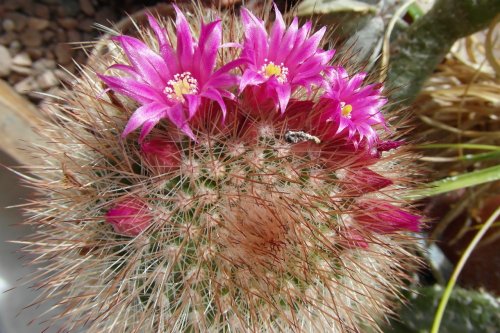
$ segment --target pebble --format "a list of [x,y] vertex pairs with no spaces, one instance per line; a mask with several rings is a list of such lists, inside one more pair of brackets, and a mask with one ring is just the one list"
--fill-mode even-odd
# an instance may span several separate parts
[[32,71],[31,67],[27,67],[15,65],[12,65],[11,68],[12,71],[17,73],[25,75],[29,75],[32,74],[33,71]]
[[5,46],[1,45],[0,46],[0,77],[4,77],[10,74],[12,62],[12,59],[10,55],[9,51]]
[[73,51],[69,45],[64,43],[58,43],[55,48],[54,51],[57,61],[61,64],[66,65],[70,63],[72,59],[72,53]]
[[15,33],[11,32],[8,32],[0,36],[0,44],[6,46],[4,45],[9,45],[11,42],[15,40],[17,36]]
[[14,87],[15,90],[20,93],[26,93],[34,91],[32,90],[37,90],[38,86],[36,80],[32,77],[30,76],[26,78],[15,84]]
[[74,43],[80,42],[82,41],[81,36],[79,32],[75,30],[69,30],[67,33],[67,37],[69,42]]
[[55,61],[51,59],[39,59],[33,63],[33,69],[37,72],[42,72],[49,69],[51,70],[56,68],[56,66],[57,66]]
[[43,30],[49,27],[50,22],[47,20],[34,17],[30,17],[28,20],[28,29],[41,30]]
[[93,26],[94,22],[94,20],[90,19],[83,19],[79,24],[79,30],[85,32],[92,32],[95,30]]
[[27,18],[25,15],[15,12],[11,12],[4,15],[4,19],[8,19],[12,21],[14,24],[14,30],[19,32],[23,31],[27,24]]
[[9,19],[4,19],[2,23],[2,25],[3,29],[7,32],[10,32],[15,30],[15,24],[13,20]]
[[60,26],[66,29],[75,29],[77,26],[78,28],[78,22],[76,19],[72,18],[62,18],[57,20]]
[[22,47],[21,42],[17,40],[12,40],[9,45],[9,49],[11,53],[12,54],[16,54],[20,51]]
[[59,84],[59,80],[58,79],[52,70],[46,70],[36,78],[36,81],[39,87],[44,90],[55,86]]
[[25,52],[21,53],[20,53],[13,57],[12,62],[15,65],[19,66],[23,66],[28,67],[32,65],[32,61],[29,55]]
[[93,16],[95,14],[95,10],[90,0],[79,0],[80,9],[87,15],[89,16]]
[[50,9],[46,5],[40,4],[35,4],[34,7],[34,12],[37,17],[45,19],[50,19]]
[[31,30],[27,30],[20,35],[20,41],[21,41],[23,45],[30,47],[37,47],[41,45],[42,43],[42,37],[39,31],[29,29]]
[[28,47],[27,52],[33,60],[39,59],[43,56],[44,52],[43,53],[43,48],[39,47],[37,48],[29,48]]

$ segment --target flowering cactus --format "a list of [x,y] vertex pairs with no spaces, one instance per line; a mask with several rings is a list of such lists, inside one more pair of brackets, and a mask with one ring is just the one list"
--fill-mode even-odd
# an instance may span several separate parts
[[313,34],[311,21],[299,28],[295,18],[288,27],[277,9],[272,27],[244,8],[240,17],[210,12],[194,12],[190,23],[176,6],[174,23],[148,16],[149,23],[136,38],[121,35],[114,38],[114,46],[67,91],[65,103],[54,105],[48,110],[54,120],[45,133],[51,145],[43,149],[43,167],[33,168],[32,186],[39,190],[39,199],[28,209],[37,231],[24,247],[41,264],[37,279],[46,292],[41,297],[55,301],[51,323],[69,332],[82,327],[89,332],[356,332],[374,326],[390,312],[416,260],[411,253],[416,242],[409,232],[419,231],[420,219],[401,197],[409,183],[412,158],[387,121],[395,118],[382,109],[387,100],[380,83],[369,81],[364,73],[350,73],[332,59],[335,51],[322,47],[324,28]]

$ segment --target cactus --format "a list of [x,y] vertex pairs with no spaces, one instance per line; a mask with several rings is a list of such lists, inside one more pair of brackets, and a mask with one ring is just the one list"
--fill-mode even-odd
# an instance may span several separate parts
[[272,28],[244,8],[240,17],[228,13],[194,10],[189,23],[177,6],[175,23],[149,16],[149,25],[138,31],[138,38],[118,35],[109,51],[83,71],[62,99],[45,110],[51,118],[43,134],[49,143],[38,153],[45,158],[26,179],[39,194],[28,208],[27,224],[35,226],[35,232],[25,243],[24,251],[34,256],[40,267],[34,280],[45,291],[40,299],[56,302],[48,325],[61,325],[64,332],[84,327],[88,332],[298,332],[353,332],[367,326],[376,327],[376,322],[392,313],[407,280],[418,261],[412,253],[417,241],[410,231],[418,231],[420,220],[402,196],[412,182],[414,156],[402,146],[403,124],[392,114],[381,115],[388,96],[383,96],[383,86],[363,74],[344,69],[338,59],[332,64],[333,50],[325,51],[320,47],[325,28],[313,34],[310,21],[299,28],[296,18],[287,27],[277,8]]

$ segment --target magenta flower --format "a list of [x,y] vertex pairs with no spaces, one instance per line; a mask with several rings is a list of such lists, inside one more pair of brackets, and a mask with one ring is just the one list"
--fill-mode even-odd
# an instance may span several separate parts
[[372,231],[384,234],[405,230],[417,232],[420,230],[421,218],[389,203],[382,201],[371,200],[358,203],[354,217],[357,222]]
[[150,225],[152,220],[147,204],[139,198],[132,197],[124,199],[107,212],[106,217],[106,221],[111,224],[116,232],[123,235],[133,237],[138,235]]
[[259,19],[246,9],[242,8],[241,15],[245,30],[245,37],[241,57],[246,63],[246,67],[241,78],[239,89],[241,93],[248,86],[256,86],[261,85],[265,87],[266,97],[272,99],[276,107],[280,108],[282,114],[285,110],[291,95],[297,87],[302,86],[310,91],[312,85],[322,85],[324,79],[322,74],[335,52],[334,50],[324,51],[317,48],[325,32],[325,27],[310,36],[312,24],[309,20],[302,27],[298,29],[298,18],[294,18],[290,26],[286,28],[281,14],[275,5],[276,19],[271,29],[270,35],[268,35],[263,21]]
[[231,62],[214,72],[218,50],[221,45],[221,24],[220,20],[201,25],[199,41],[195,40],[185,17],[175,5],[176,17],[177,43],[175,51],[166,33],[151,15],[148,15],[149,24],[156,34],[159,46],[159,54],[154,51],[141,41],[135,38],[123,35],[115,38],[123,49],[131,65],[117,64],[110,67],[128,73],[128,77],[98,75],[112,90],[130,97],[142,105],[133,113],[123,133],[123,137],[142,126],[140,142],[162,118],[167,118],[181,130],[191,138],[196,139],[188,124],[189,120],[197,113],[203,98],[217,102],[225,117],[226,109],[223,97],[231,98],[235,96],[225,89],[236,84],[236,78],[227,72],[236,66],[241,62]]
[[387,99],[381,95],[382,88],[382,84],[373,84],[361,86],[367,74],[362,72],[350,78],[343,67],[338,67],[329,72],[329,82],[325,87],[326,90],[321,99],[322,112],[321,117],[321,121],[329,125],[327,136],[331,137],[347,136],[349,140],[353,142],[356,147],[365,140],[369,147],[371,147],[378,142],[378,135],[374,127],[377,125],[386,126],[385,120],[381,112],[381,108],[386,104]]

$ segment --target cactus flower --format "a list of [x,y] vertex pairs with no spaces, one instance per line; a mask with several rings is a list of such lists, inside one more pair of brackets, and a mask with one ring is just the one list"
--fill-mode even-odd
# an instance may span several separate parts
[[124,35],[115,38],[125,53],[130,65],[120,64],[113,65],[109,68],[122,71],[129,76],[113,75],[100,75],[101,79],[113,90],[129,97],[141,104],[133,114],[123,132],[123,136],[127,136],[131,132],[142,126],[140,141],[142,141],[157,123],[164,118],[168,119],[191,138],[195,139],[194,135],[187,122],[195,115],[204,99],[211,100],[217,103],[225,116],[226,108],[223,98],[233,98],[233,94],[226,89],[235,83],[235,78],[227,72],[238,64],[238,62],[229,63],[214,72],[218,50],[221,45],[221,21],[217,20],[206,24],[202,23],[198,41],[194,38],[187,20],[178,7],[174,6],[176,13],[176,28],[177,44],[175,48],[171,44],[165,31],[159,25],[155,18],[148,14],[149,23],[155,34],[159,45],[159,54],[142,41],[132,37]]
[[324,27],[311,35],[312,24],[309,20],[299,29],[297,16],[294,18],[290,26],[287,28],[279,10],[275,7],[276,19],[269,34],[266,29],[264,22],[243,7],[241,13],[245,34],[241,57],[245,62],[245,67],[239,85],[239,90],[243,91],[247,86],[258,86],[262,88],[263,93],[257,97],[260,103],[270,98],[279,109],[281,113],[285,113],[291,94],[299,87],[305,87],[309,92],[314,84],[318,86],[323,84],[323,73],[334,54],[334,50],[324,51],[318,47],[327,29]]
[[325,86],[326,91],[322,97],[323,107],[323,112],[321,116],[322,121],[330,126],[329,133],[324,136],[330,138],[346,137],[357,146],[365,142],[370,148],[378,142],[379,138],[376,130],[376,126],[384,128],[386,125],[381,109],[387,102],[387,99],[381,95],[382,88],[382,84],[372,84],[361,86],[367,74],[362,72],[354,75],[350,78],[346,70],[339,66],[330,71],[329,81]]

